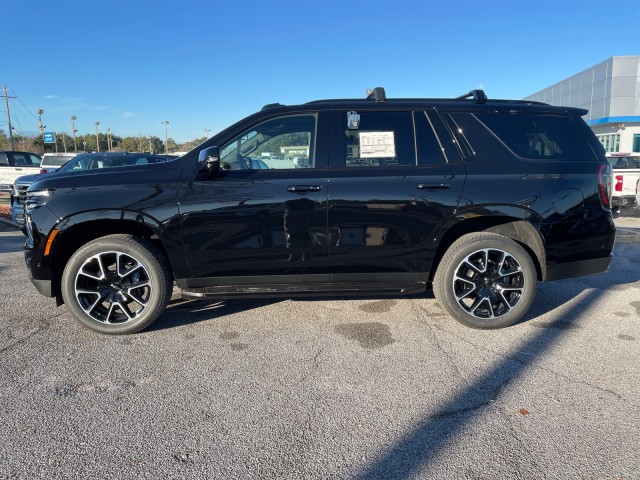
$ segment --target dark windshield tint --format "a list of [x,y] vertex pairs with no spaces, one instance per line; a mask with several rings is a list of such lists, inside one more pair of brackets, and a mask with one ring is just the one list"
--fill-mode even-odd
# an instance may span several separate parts
[[538,115],[508,114],[476,114],[476,117],[514,152],[521,157],[529,159],[541,159],[575,161],[593,161],[598,159],[584,135],[583,131],[574,119],[568,116]]
[[96,169],[110,168],[128,166],[136,166],[145,165],[153,163],[163,163],[169,160],[166,158],[157,156],[137,155],[127,155],[129,154],[115,155],[85,154],[76,157],[68,162],[57,171],[64,172],[79,170]]

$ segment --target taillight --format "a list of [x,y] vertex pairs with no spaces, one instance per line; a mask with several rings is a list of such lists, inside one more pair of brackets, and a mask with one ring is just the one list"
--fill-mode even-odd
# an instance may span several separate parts
[[623,184],[623,175],[616,175],[615,178],[615,183],[614,190],[617,192],[622,192]]
[[38,173],[42,174],[47,173],[47,170],[45,169],[40,169],[40,172]]
[[611,196],[612,174],[611,165],[608,161],[607,163],[600,166],[598,174],[598,183],[599,181],[598,189],[600,194],[600,198],[601,202],[604,207],[610,208],[611,204]]

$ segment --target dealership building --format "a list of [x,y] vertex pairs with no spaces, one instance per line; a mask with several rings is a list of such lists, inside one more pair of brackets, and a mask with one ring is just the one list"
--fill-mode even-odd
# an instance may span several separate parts
[[525,98],[525,100],[538,101],[554,105],[586,108],[590,112],[584,117],[603,145],[607,152],[640,152],[640,55],[634,56],[615,56]]

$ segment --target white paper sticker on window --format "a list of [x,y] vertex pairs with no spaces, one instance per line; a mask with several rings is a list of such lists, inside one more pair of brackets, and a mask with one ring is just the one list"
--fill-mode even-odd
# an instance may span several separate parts
[[395,150],[394,131],[386,132],[378,131],[380,132],[359,132],[360,152],[360,158],[395,158],[396,155]]

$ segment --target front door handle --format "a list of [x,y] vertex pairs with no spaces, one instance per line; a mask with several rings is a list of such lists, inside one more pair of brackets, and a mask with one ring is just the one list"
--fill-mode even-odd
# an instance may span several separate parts
[[452,186],[451,185],[447,183],[432,183],[424,184],[426,183],[421,183],[417,185],[417,188],[423,190],[441,190],[448,189]]
[[322,187],[318,185],[296,185],[294,186],[289,186],[287,189],[288,192],[295,193],[320,192]]

